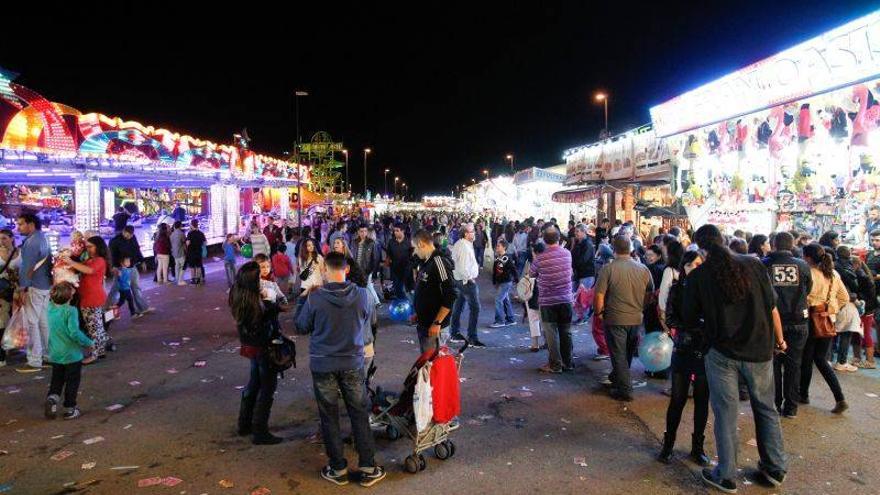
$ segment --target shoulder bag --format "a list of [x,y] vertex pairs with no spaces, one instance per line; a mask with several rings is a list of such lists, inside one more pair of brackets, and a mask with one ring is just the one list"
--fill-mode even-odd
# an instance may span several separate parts
[[809,314],[812,336],[818,339],[823,338],[833,338],[836,334],[836,329],[829,312],[829,308],[834,279],[832,277],[829,287],[827,296],[825,302],[809,307]]

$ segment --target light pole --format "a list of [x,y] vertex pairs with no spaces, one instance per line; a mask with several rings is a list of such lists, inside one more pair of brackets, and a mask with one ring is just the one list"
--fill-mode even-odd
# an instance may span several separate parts
[[398,176],[395,176],[394,179],[394,195],[395,199],[397,198],[398,190],[398,183],[400,179]]
[[403,195],[402,193],[403,198],[402,198],[405,202],[408,191],[408,187],[406,183],[404,182],[402,183],[403,191]]
[[390,171],[391,170],[386,168],[385,170],[384,168],[383,183],[383,191],[384,195],[387,199],[388,196],[387,193],[387,176]]
[[600,92],[595,95],[595,100],[598,102],[603,101],[604,105],[605,127],[604,128],[605,137],[607,137],[609,128],[608,127],[608,95]]
[[351,191],[349,175],[349,154],[347,149],[343,149],[342,152],[345,157],[345,186],[349,194]]
[[514,156],[513,154],[509,154],[505,156],[507,157],[506,158],[509,162],[510,168],[512,174],[514,171]]
[[364,198],[366,201],[367,193],[367,186],[368,188],[367,179],[367,158],[368,154],[372,151],[370,148],[365,148],[364,151],[364,165],[363,163],[364,169]]
[[308,96],[308,92],[303,90],[295,90],[296,135],[296,144],[294,152],[295,159],[297,163],[297,182],[298,218],[298,226],[302,228],[302,170],[301,161],[299,156],[300,142],[299,113],[298,98],[301,96]]
[[489,170],[487,169],[485,169],[482,171],[485,176],[485,177],[488,181],[489,177]]

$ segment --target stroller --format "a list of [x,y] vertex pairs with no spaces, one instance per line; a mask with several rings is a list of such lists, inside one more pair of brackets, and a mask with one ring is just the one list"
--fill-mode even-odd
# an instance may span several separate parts
[[[427,351],[418,358],[405,379],[403,389],[400,394],[384,391],[381,387],[371,388],[369,382],[376,370],[375,366],[371,366],[368,374],[368,389],[372,404],[371,428],[383,430],[388,439],[393,441],[398,439],[405,433],[414,443],[413,453],[405,458],[404,467],[407,472],[416,473],[427,468],[427,462],[423,452],[433,447],[435,456],[442,461],[455,456],[455,444],[448,438],[450,431],[450,422],[436,423],[432,420],[422,431],[418,431],[413,404],[415,389],[419,374],[423,367],[432,362],[440,355],[441,349],[439,345],[434,349]],[[464,352],[468,346],[466,342],[454,356],[456,371],[459,371]]]

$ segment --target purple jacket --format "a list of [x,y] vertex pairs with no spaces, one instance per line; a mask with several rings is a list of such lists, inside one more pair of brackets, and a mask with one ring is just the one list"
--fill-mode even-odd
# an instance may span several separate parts
[[566,249],[558,245],[548,246],[544,252],[537,255],[530,269],[530,275],[537,278],[538,296],[539,303],[541,307],[572,302],[572,268],[571,253]]

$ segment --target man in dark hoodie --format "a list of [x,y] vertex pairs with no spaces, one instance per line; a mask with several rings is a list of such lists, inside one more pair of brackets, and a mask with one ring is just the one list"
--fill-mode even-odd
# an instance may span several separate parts
[[374,462],[375,448],[369,422],[369,406],[364,373],[364,349],[371,341],[370,321],[373,309],[367,289],[359,287],[345,279],[349,268],[344,254],[332,252],[325,257],[324,265],[326,284],[311,291],[296,321],[297,333],[310,335],[310,365],[325,447],[330,463],[322,469],[321,476],[332,483],[343,485],[348,484],[348,473],[339,421],[339,400],[340,392],[350,418],[353,435],[359,458],[360,485],[371,486],[385,478],[385,470]]

